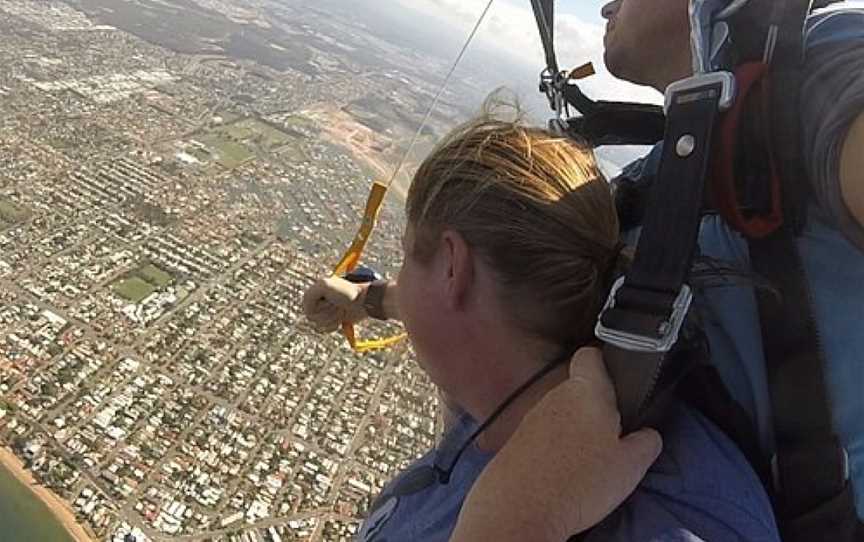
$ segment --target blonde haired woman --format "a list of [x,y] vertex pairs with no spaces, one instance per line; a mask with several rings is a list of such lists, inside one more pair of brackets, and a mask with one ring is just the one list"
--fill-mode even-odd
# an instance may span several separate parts
[[[381,317],[395,317],[403,320],[421,366],[463,414],[439,445],[388,484],[374,504],[358,538],[364,542],[447,541],[453,533],[464,500],[481,472],[517,431],[525,415],[549,393],[568,379],[568,362],[576,349],[593,343],[593,327],[615,273],[620,251],[618,224],[611,194],[589,150],[539,129],[484,118],[454,131],[425,161],[415,175],[406,203],[407,225],[403,241],[404,261],[396,283],[357,286],[333,277],[311,287],[304,301],[306,316],[323,329],[335,329],[341,320],[359,320],[369,311]],[[708,421],[681,405],[661,429],[665,450],[631,497],[588,535],[588,540],[693,541],[778,540],[770,506],[759,482],[737,449]],[[581,444],[579,437],[562,428],[561,449],[577,454],[598,450]],[[617,418],[612,407],[602,409],[606,434],[618,434]],[[549,519],[554,535],[566,537],[565,529],[586,525]],[[571,494],[550,485],[548,494],[537,495],[537,503]],[[537,464],[538,476],[549,476],[545,456],[524,458]],[[598,477],[587,477],[587,496]],[[588,463],[599,469],[605,462],[596,460]],[[546,532],[530,539],[547,540]],[[455,534],[464,538],[467,526]],[[610,456],[611,466],[622,465]],[[626,494],[626,482],[618,490]]]

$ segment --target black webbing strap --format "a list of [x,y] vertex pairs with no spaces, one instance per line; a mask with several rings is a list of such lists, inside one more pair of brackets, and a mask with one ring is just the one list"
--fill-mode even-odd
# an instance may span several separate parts
[[663,140],[663,127],[665,123],[664,117],[643,109],[629,107],[629,103],[620,109],[609,111],[604,111],[567,119],[567,135],[574,139],[583,141],[593,148],[604,146],[653,145]]
[[[697,83],[672,93],[667,115],[666,135],[659,173],[651,189],[645,221],[633,263],[624,280],[617,285],[599,320],[598,337],[606,343],[604,351],[606,363],[616,387],[623,428],[628,431],[639,427],[654,392],[669,350],[677,337],[678,329],[674,329],[675,311],[686,313],[686,307],[676,309],[676,303],[681,301],[694,256],[701,215],[713,130],[719,111],[723,86],[718,83],[698,84],[698,79],[693,80]],[[672,342],[665,347],[647,348],[632,345],[633,336],[661,343],[668,340]]]
[[554,0],[531,0],[533,10],[539,31],[546,59],[547,68],[552,75],[558,74],[559,70],[554,45]]
[[771,68],[772,100],[771,137],[783,184],[784,227],[766,239],[749,241],[751,263],[755,272],[768,280],[777,292],[757,291],[768,387],[772,406],[776,453],[772,464],[779,525],[785,541],[831,540],[837,542],[856,540],[857,517],[850,485],[848,457],[833,428],[832,410],[825,377],[825,361],[821,351],[809,287],[795,238],[804,225],[808,185],[805,165],[801,157],[799,104],[804,54],[803,31],[813,3],[805,0],[773,1],[772,21],[780,27]]
[[804,48],[804,28],[811,9],[812,0],[774,0],[780,29],[770,69],[770,77],[772,81],[772,125],[771,134],[783,185],[782,195],[784,214],[784,223],[788,225],[793,233],[800,233],[806,220],[806,208],[810,193],[806,170],[801,151],[800,126],[800,91],[803,80]]
[[565,101],[583,115],[567,119],[568,131],[569,135],[583,140],[593,147],[608,145],[653,145],[663,140],[666,121],[663,108],[655,105],[623,102],[595,101],[587,97],[577,85],[568,85],[563,88]]
[[754,271],[770,281],[780,294],[770,291],[757,292],[769,391],[772,405],[776,452],[772,462],[779,525],[786,541],[830,540],[839,542],[854,540],[854,531],[857,521],[851,489],[848,484],[848,458],[834,432],[821,352],[806,280],[791,228],[785,227],[766,240],[750,240],[750,257]]

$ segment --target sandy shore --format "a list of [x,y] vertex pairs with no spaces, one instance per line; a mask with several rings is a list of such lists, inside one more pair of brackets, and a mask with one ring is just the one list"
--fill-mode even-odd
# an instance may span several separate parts
[[32,474],[24,468],[23,462],[6,447],[0,447],[0,463],[5,468],[23,484],[27,487],[43,502],[76,542],[93,542],[93,538],[88,533],[83,526],[78,523],[71,507],[64,501],[49,489],[37,483]]

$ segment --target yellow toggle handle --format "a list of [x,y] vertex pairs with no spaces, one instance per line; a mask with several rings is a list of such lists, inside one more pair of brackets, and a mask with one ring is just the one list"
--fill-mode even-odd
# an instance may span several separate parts
[[[357,232],[350,246],[334,269],[334,275],[341,276],[353,271],[357,266],[370,236],[376,224],[380,209],[389,186],[375,180],[371,188],[362,220]],[[357,340],[353,324],[347,323],[342,323],[342,332],[351,346],[356,352],[360,353],[384,349],[397,343],[406,337],[405,333],[387,338],[364,340]]]
[[354,270],[359,262],[361,256],[377,220],[380,208],[387,191],[387,186],[375,180],[373,184],[368,197],[364,214],[359,228],[351,245],[333,271],[335,275],[343,275]]

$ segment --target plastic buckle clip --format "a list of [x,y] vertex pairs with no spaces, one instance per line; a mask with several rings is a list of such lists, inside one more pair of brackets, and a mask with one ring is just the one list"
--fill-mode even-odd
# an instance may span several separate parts
[[675,104],[698,100],[704,98],[705,88],[714,85],[720,85],[720,94],[718,98],[718,108],[721,112],[731,108],[735,101],[737,90],[735,75],[726,71],[718,71],[696,75],[671,83],[667,88],[665,96],[664,110],[668,116],[671,105]]
[[680,332],[693,299],[692,290],[688,285],[683,285],[674,302],[670,316],[659,328],[656,335],[652,336],[615,329],[604,325],[602,318],[604,313],[616,306],[616,294],[624,284],[625,277],[621,277],[614,284],[595,328],[595,334],[597,338],[604,342],[632,352],[655,353],[669,352],[678,340]]

